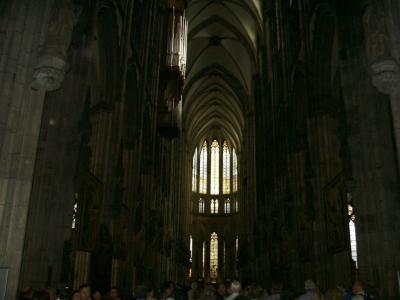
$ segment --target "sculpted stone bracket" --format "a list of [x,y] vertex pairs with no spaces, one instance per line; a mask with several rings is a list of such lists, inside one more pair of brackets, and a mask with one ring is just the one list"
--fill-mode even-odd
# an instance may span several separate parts
[[387,58],[382,60],[375,62],[370,65],[372,80],[373,85],[377,88],[379,92],[390,95],[396,92],[400,87],[400,69],[398,64],[393,58]]
[[392,48],[392,44],[386,21],[387,17],[383,7],[377,3],[370,3],[367,7],[364,14],[363,19],[365,35],[365,43],[366,53],[373,84],[381,93],[392,95],[394,93],[399,89],[400,77],[400,69],[399,65],[391,53]]
[[400,110],[400,74],[399,57],[394,46],[395,42],[393,35],[388,34],[392,31],[393,27],[389,19],[389,14],[381,2],[376,1],[374,2],[370,1],[367,5],[363,18],[363,22],[365,34],[365,47],[369,70],[372,80],[372,84],[376,87],[378,91],[389,96],[390,100],[394,136],[395,140],[398,164],[397,168],[400,169],[400,121],[398,117]]
[[63,81],[65,73],[67,69],[67,54],[71,41],[74,28],[82,11],[82,8],[75,5],[72,0],[65,0],[56,2],[50,21],[46,41],[38,59],[38,62],[34,70],[32,86],[36,88],[42,87],[47,91],[52,91],[58,89]]

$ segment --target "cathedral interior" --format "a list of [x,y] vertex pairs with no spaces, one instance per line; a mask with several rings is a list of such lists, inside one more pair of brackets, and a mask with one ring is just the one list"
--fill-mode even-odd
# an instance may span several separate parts
[[357,278],[374,287],[382,299],[400,299],[400,0],[2,0],[0,4],[0,300],[14,299],[23,286],[77,289],[83,283],[104,287],[117,286],[126,294],[139,285],[152,283],[156,286],[167,279],[186,284],[201,278],[208,282],[219,282],[228,278],[268,286],[277,281],[293,288],[301,288],[306,279],[311,278],[324,290],[337,285],[348,286]]

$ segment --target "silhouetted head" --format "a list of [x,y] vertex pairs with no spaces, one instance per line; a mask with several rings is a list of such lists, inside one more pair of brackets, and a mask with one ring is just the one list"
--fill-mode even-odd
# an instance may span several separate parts
[[120,295],[120,291],[118,287],[114,286],[110,288],[109,295],[111,300],[115,300],[119,299]]
[[79,291],[81,300],[90,300],[91,296],[91,289],[89,285],[87,284],[85,284],[80,286]]

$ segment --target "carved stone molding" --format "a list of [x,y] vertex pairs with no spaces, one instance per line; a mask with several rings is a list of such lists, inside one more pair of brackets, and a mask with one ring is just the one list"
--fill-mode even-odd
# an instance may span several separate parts
[[103,9],[107,10],[110,9],[114,9],[114,4],[112,0],[100,0],[99,3],[99,11]]
[[391,50],[392,44],[389,35],[386,20],[387,17],[384,10],[382,6],[376,3],[370,5],[367,7],[363,16],[363,23],[365,35],[365,47],[366,51],[367,59],[370,64],[376,61],[382,60],[382,59],[387,57],[391,57]]
[[67,67],[67,53],[71,42],[73,31],[81,13],[82,9],[74,4],[72,0],[64,0],[62,1],[58,1],[53,10],[49,25],[46,41],[39,56],[38,62],[34,70],[32,86],[37,88],[41,86],[45,88],[46,91],[52,91],[58,89],[64,79],[64,77]]
[[67,64],[65,59],[59,58],[48,54],[44,54],[39,57],[38,64],[34,70],[33,81],[32,86],[36,88],[40,87],[40,86],[44,87],[46,91],[52,91],[58,89],[61,85],[64,79]]
[[387,17],[383,6],[376,2],[372,3],[368,3],[363,17],[363,21],[365,34],[365,44],[366,54],[372,78],[373,84],[381,93],[388,94],[394,93],[398,88],[400,80],[400,69],[398,63],[394,60],[391,52],[392,46],[392,42],[389,35],[386,21]]
[[372,80],[373,84],[380,92],[385,94],[389,94],[389,95],[394,93],[399,89],[400,85],[400,69],[398,63],[394,59],[388,58],[374,63],[370,65],[370,69],[372,73]]

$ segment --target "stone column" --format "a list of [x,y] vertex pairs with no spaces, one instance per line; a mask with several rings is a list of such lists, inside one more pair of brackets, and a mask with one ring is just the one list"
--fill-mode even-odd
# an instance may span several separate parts
[[121,271],[121,267],[123,263],[122,260],[115,258],[112,259],[111,278],[111,286],[121,286],[121,277],[120,279]]
[[224,269],[224,278],[231,278],[231,271],[232,267],[231,256],[231,244],[228,238],[225,241],[225,250]]
[[[39,50],[46,40],[46,36],[52,36],[60,43],[59,49],[64,50],[68,48],[72,32],[72,27],[65,24],[73,24],[69,22],[70,10],[70,1],[38,0],[17,0],[6,3],[0,22],[0,37],[3,42],[0,47],[0,186],[0,266],[10,269],[6,293],[6,299],[13,299],[17,293],[19,277],[32,182],[33,172],[36,154],[42,114],[43,103],[46,91],[55,89],[57,85],[51,84],[56,81],[60,84],[63,78],[60,74],[60,70],[65,71],[65,60],[63,65],[58,57],[52,57],[43,58]],[[33,85],[31,78],[35,73]],[[52,6],[56,1],[57,9]],[[58,24],[58,28],[51,25]],[[48,35],[47,28],[51,28]],[[50,16],[53,8],[53,17]]]
[[0,46],[0,198],[0,267],[9,268],[9,274],[5,298],[14,300],[17,290],[29,200],[32,183],[32,176],[36,153],[45,89],[30,89],[31,78],[34,62],[37,56],[37,49],[43,37],[43,29],[48,19],[50,6],[52,1],[17,1],[8,1],[0,21],[0,38],[2,42]]
[[205,260],[204,273],[204,277],[208,282],[210,279],[210,241],[208,240],[206,240],[205,245]]
[[0,266],[9,268],[9,276],[7,284],[6,299],[11,299],[16,295],[19,277],[25,233],[25,229],[32,183],[32,176],[33,172],[40,126],[44,95],[44,90],[39,90],[35,91],[25,89],[25,99],[21,99],[25,108],[21,111],[16,108],[17,101],[11,105],[15,111],[8,121],[0,156],[0,163],[1,167],[0,178]]
[[392,54],[391,47],[393,43],[390,38],[388,29],[386,24],[387,17],[382,6],[377,3],[375,3],[368,6],[363,17],[364,28],[366,37],[365,42],[366,54],[373,85],[382,93],[390,96],[392,109],[394,133],[395,140],[397,151],[397,161],[400,162],[400,119],[397,114],[399,110],[400,80],[400,70],[399,65]]
[[73,289],[76,290],[83,284],[87,284],[89,282],[90,276],[90,266],[91,256],[90,252],[82,251],[76,251],[75,255],[74,274]]
[[200,241],[195,238],[194,237],[193,244],[192,263],[192,279],[197,280],[197,279],[202,277],[202,269],[201,271],[202,266],[201,262],[202,258],[202,244]]
[[396,147],[397,159],[398,166],[400,171],[400,114],[399,116],[400,108],[400,69],[398,63],[394,59],[389,57],[385,57],[380,60],[373,62],[370,66],[371,73],[373,85],[377,88],[379,92],[389,96],[391,105],[393,120],[393,130]]
[[230,270],[229,275],[231,278],[236,278],[238,274],[236,259],[237,259],[236,246],[236,240],[230,240],[229,245],[230,245],[229,248],[230,266]]
[[40,54],[34,70],[32,86],[36,88],[42,87],[49,91],[57,90],[61,85],[64,79],[65,73],[67,69],[67,53],[72,37],[74,27],[77,22],[81,12],[81,8],[75,5],[72,0],[64,0],[58,2],[54,5],[52,15],[48,27],[46,41]]
[[[397,273],[400,271],[400,263],[398,257],[398,251],[397,242],[400,236],[399,228],[400,224],[398,217],[391,218],[390,215],[394,216],[399,210],[399,203],[394,201],[388,197],[383,204],[385,210],[391,212],[386,219],[381,220],[382,226],[385,230],[383,235],[379,235],[382,240],[381,246],[385,248],[385,258],[383,258],[380,268],[384,268],[378,273],[384,274],[385,278],[381,278],[381,288],[385,296],[399,296],[399,291],[400,287],[398,283]],[[380,92],[389,96],[390,100],[392,115],[394,143],[396,147],[397,167],[398,173],[400,170],[400,72],[397,62],[393,60],[383,60],[374,63],[371,67],[373,71],[373,84]]]
[[[372,83],[380,93],[390,96],[390,100],[392,116],[394,142],[396,147],[397,167],[397,174],[400,170],[400,69],[393,46],[395,44],[393,38],[389,33],[388,25],[390,21],[384,6],[378,1],[369,3],[363,17],[365,34],[365,46],[370,75],[372,79]],[[394,198],[387,197],[379,203],[379,209],[387,212],[388,216],[379,219],[379,227],[373,230],[377,232],[368,232],[367,234],[372,235],[370,239],[364,238],[364,240],[372,240],[375,243],[379,243],[379,248],[384,249],[385,255],[383,256],[379,253],[369,253],[370,258],[376,265],[364,266],[360,265],[360,270],[361,276],[366,275],[368,269],[374,273],[371,277],[371,272],[366,276],[370,281],[372,276],[379,286],[383,297],[399,297],[399,289],[397,273],[400,269],[400,263],[398,257],[398,247],[397,242],[400,236],[400,222],[396,216],[400,210],[398,191]],[[378,211],[372,211],[371,215],[375,214],[374,217],[378,217]],[[393,178],[385,178],[385,180],[396,180]]]
[[218,279],[224,278],[224,239],[222,235],[218,235],[218,270],[217,268],[218,275]]

